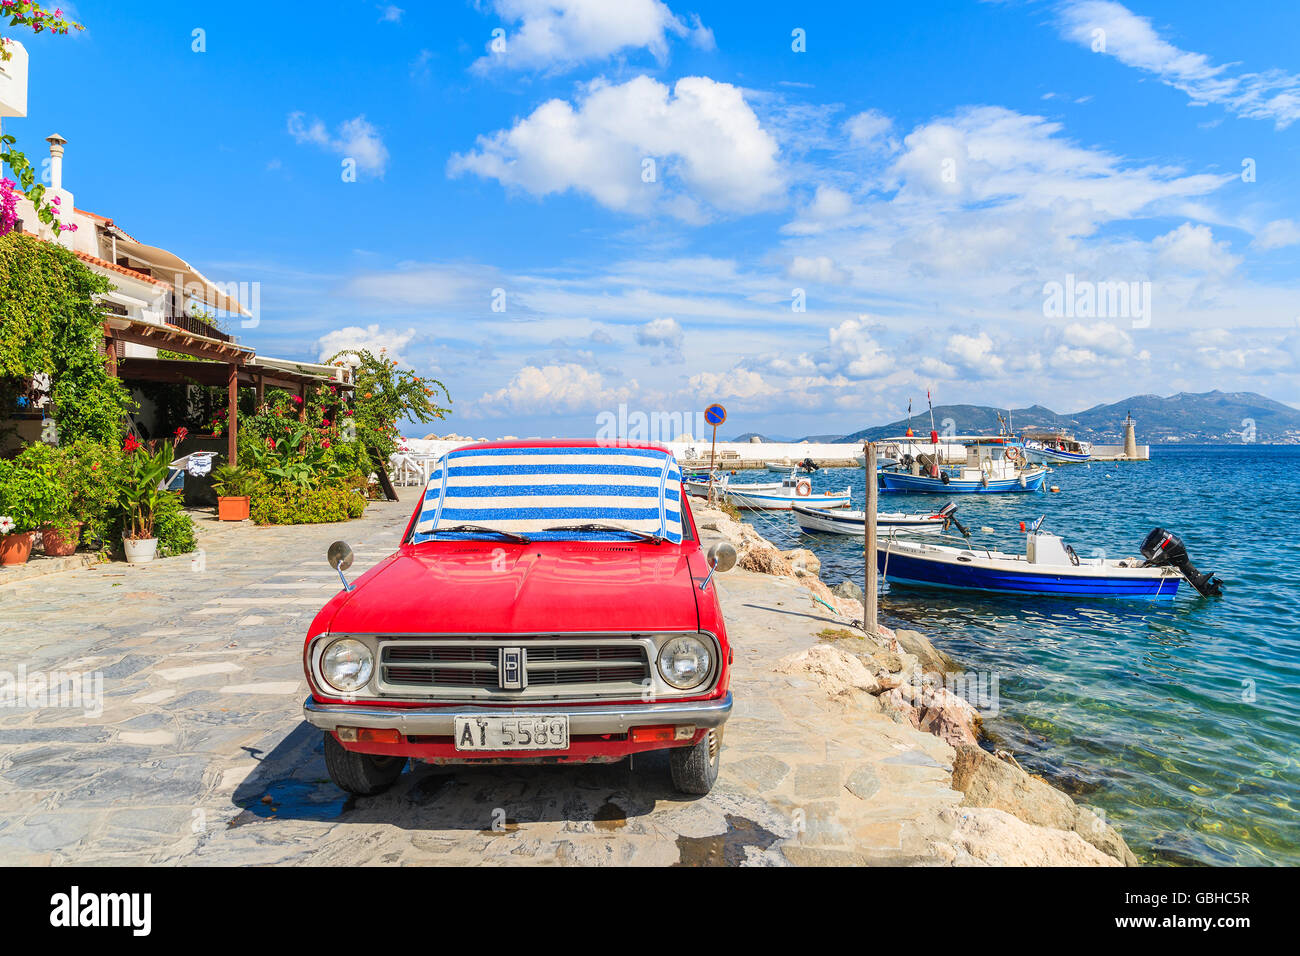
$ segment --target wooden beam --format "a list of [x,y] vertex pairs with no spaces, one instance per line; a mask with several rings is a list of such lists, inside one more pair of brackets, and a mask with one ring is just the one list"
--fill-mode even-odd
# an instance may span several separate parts
[[227,421],[228,425],[228,449],[227,460],[230,465],[237,465],[238,411],[238,380],[239,366],[232,362],[229,366],[227,387],[228,409]]

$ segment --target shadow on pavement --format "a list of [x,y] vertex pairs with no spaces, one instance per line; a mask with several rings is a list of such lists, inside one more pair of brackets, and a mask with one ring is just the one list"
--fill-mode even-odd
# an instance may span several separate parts
[[672,786],[667,754],[642,754],[616,764],[517,766],[469,766],[437,767],[413,761],[389,791],[372,797],[349,796],[329,780],[324,761],[322,732],[303,721],[269,753],[249,751],[259,762],[257,768],[237,787],[232,800],[242,810],[228,825],[235,828],[270,820],[330,821],[344,823],[384,823],[412,830],[508,832],[522,822],[590,822],[599,830],[619,830],[631,819],[651,814],[659,800],[681,804],[698,798],[678,794]]

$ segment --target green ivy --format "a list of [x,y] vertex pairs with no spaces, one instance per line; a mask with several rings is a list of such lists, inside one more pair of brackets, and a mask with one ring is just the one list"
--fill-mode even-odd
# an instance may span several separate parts
[[106,357],[101,352],[103,341],[103,313],[95,298],[113,288],[107,279],[86,268],[73,253],[59,245],[13,233],[0,238],[0,378],[22,381],[44,372],[50,375],[55,419],[63,443],[85,437],[104,443],[116,443],[121,432],[123,415],[135,406],[126,387],[108,372]]

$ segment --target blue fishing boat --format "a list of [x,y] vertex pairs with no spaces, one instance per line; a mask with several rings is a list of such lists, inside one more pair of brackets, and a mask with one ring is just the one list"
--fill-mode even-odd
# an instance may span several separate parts
[[[946,455],[936,443],[934,452],[905,453],[895,466],[878,471],[878,485],[883,491],[949,494],[958,493],[1002,493],[1042,491],[1047,468],[1027,462],[1021,444],[1006,436],[971,436],[945,439]],[[954,464],[949,461],[953,447],[965,450],[965,459]]]
[[1219,595],[1222,587],[1213,574],[1203,575],[1191,564],[1182,541],[1160,528],[1150,534],[1142,547],[1143,558],[1082,558],[1058,536],[1039,530],[1042,518],[1027,535],[1025,555],[1011,554],[974,546],[956,547],[893,539],[880,540],[877,545],[877,568],[889,584],[917,587],[1094,598],[1174,599],[1182,581],[1186,580],[1204,595]]

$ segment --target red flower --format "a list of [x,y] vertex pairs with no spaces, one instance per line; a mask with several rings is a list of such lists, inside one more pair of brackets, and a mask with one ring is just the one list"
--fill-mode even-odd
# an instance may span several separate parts
[[326,439],[322,441],[321,446],[324,450],[330,448],[330,440]]
[[142,446],[136,438],[134,434],[128,434],[124,444],[124,451],[130,454]]
[[187,428],[183,426],[176,428],[175,436],[178,443],[184,441],[187,436],[188,432]]
[[276,442],[274,438],[268,438],[267,441],[268,446],[273,450],[276,446]]
[[303,398],[298,395],[293,396],[293,401],[297,404],[302,404]]

